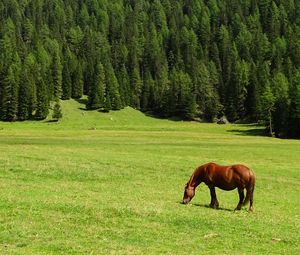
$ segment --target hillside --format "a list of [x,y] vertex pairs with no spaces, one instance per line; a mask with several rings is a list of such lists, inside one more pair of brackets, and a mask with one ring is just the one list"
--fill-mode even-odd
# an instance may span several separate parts
[[128,107],[118,111],[102,112],[98,110],[86,110],[85,105],[86,98],[79,100],[69,99],[71,100],[62,100],[59,102],[61,106],[63,116],[58,122],[53,121],[51,109],[46,119],[38,121],[8,122],[0,122],[0,126],[2,133],[9,132],[17,132],[21,130],[32,132],[39,130],[43,132],[47,130],[51,133],[51,131],[68,131],[76,133],[76,132],[85,131],[89,132],[105,130],[111,130],[112,132],[120,130],[129,131],[146,131],[148,130],[152,132],[157,131],[171,131],[175,129],[185,131],[189,130],[192,132],[196,131],[200,128],[202,135],[207,132],[212,133],[216,132],[216,135],[238,129],[241,133],[246,132],[251,133],[251,129],[255,133],[263,135],[264,133],[264,127],[253,125],[237,125],[233,124],[227,125],[218,125],[215,123],[201,123],[194,121],[187,121],[158,118],[147,115],[138,110]]

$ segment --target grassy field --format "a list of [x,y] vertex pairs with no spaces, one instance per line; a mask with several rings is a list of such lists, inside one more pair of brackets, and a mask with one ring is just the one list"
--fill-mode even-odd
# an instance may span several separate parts
[[[156,254],[300,254],[300,192],[300,140],[283,140],[259,136],[256,126],[204,124],[150,118],[130,108],[118,112],[104,113],[81,110],[82,105],[74,101],[63,102],[63,120],[58,123],[48,122],[0,123],[0,255],[27,254]],[[254,213],[248,213],[246,208],[239,212],[233,211],[238,201],[237,191],[217,191],[221,209],[217,210],[206,208],[210,201],[208,188],[203,184],[198,187],[196,195],[191,204],[186,206],[180,204],[184,186],[195,167],[210,160],[223,164],[243,163],[251,167],[257,174],[257,183],[254,195]]]

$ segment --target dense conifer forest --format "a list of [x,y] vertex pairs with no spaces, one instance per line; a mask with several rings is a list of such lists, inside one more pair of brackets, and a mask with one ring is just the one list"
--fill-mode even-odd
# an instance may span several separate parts
[[89,96],[86,105],[87,109],[98,109],[103,111],[116,110],[128,106],[163,117],[176,116],[185,119],[200,118],[209,122],[225,114],[230,121],[263,122],[267,125],[271,124],[276,135],[283,137],[300,137],[300,0],[294,0],[37,0],[0,0],[0,116],[2,120],[8,121],[34,119],[44,119],[48,114],[50,103],[72,98],[79,99],[84,95]]

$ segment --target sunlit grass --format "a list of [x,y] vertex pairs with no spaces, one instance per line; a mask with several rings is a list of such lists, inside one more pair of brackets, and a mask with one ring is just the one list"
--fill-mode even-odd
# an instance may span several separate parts
[[[103,113],[80,110],[81,105],[75,101],[63,101],[63,118],[59,123],[45,122],[0,123],[0,254],[221,254],[299,254],[300,216],[299,212],[300,170],[300,141],[271,139],[267,137],[255,136],[257,127],[245,125],[217,125],[155,119],[129,108],[117,112]],[[257,182],[254,198],[255,213],[248,213],[245,207],[241,212],[232,212],[238,201],[237,192],[217,191],[221,209],[216,211],[206,207],[210,200],[208,188],[201,184],[191,205],[185,206],[180,204],[184,186],[195,166],[213,160],[222,164],[243,163],[253,168],[257,175]]]

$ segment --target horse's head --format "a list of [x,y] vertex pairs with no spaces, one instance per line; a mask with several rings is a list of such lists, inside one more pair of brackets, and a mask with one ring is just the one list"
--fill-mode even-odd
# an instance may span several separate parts
[[195,194],[195,187],[190,186],[189,183],[187,183],[185,189],[183,198],[182,203],[183,204],[187,204],[191,201]]

